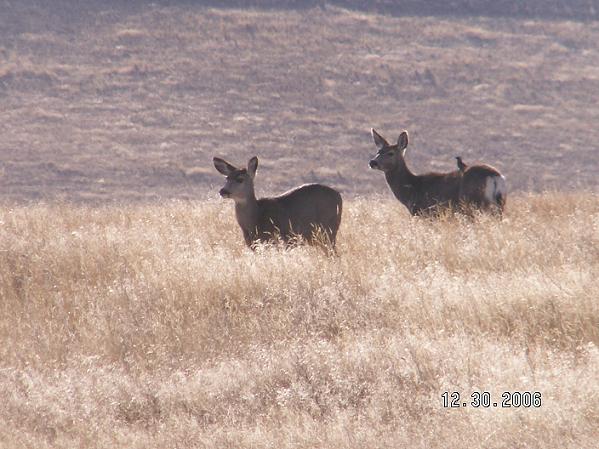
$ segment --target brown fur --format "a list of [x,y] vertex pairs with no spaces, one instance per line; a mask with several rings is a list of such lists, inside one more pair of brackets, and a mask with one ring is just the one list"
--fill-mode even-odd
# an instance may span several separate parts
[[505,204],[505,194],[495,201],[490,201],[485,196],[485,190],[488,178],[502,177],[499,171],[488,165],[479,165],[467,166],[459,157],[458,162],[459,170],[446,173],[433,172],[421,175],[414,174],[407,166],[405,160],[405,153],[408,143],[408,135],[406,131],[401,134],[396,144],[391,145],[372,128],[372,133],[375,143],[379,149],[378,153],[370,162],[370,167],[384,172],[388,184],[396,198],[414,215],[418,215],[436,211],[440,208],[460,206],[464,209],[476,208],[481,209],[496,209],[501,213]]
[[327,186],[319,184],[310,184],[301,186],[275,197],[256,199],[253,182],[258,162],[257,158],[250,159],[247,169],[239,169],[219,158],[214,158],[214,165],[218,171],[226,176],[227,182],[220,192],[221,196],[234,200],[237,221],[242,230],[245,242],[251,248],[256,242],[275,242],[281,240],[286,243],[292,243],[298,237],[311,244],[328,243],[334,249],[342,212],[342,198],[339,192]]

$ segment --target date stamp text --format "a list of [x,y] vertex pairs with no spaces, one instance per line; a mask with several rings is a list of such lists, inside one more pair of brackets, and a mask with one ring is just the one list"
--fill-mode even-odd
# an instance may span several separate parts
[[542,396],[541,392],[536,392],[526,391],[522,392],[516,391],[505,391],[501,393],[501,397],[494,400],[490,392],[484,391],[476,391],[472,393],[466,398],[461,396],[460,392],[454,391],[450,392],[446,391],[441,395],[443,408],[463,408],[467,407],[476,408],[540,408],[542,405]]

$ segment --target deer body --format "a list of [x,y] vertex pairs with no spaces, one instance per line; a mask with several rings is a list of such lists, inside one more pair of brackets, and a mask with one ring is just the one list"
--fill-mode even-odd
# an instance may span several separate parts
[[218,158],[214,158],[214,164],[218,171],[227,176],[227,181],[220,193],[224,198],[232,198],[235,202],[235,210],[237,221],[242,231],[246,245],[250,247],[257,242],[273,242],[278,238],[287,243],[295,237],[300,236],[309,243],[315,243],[318,239],[318,233],[321,232],[334,249],[342,211],[342,199],[340,193],[327,186],[319,184],[302,185],[279,196],[256,199],[253,183],[258,161],[256,157],[251,159],[247,169],[239,169]]
[[507,188],[505,178],[498,170],[491,166],[484,164],[480,165],[467,166],[464,171],[462,181],[460,185],[460,194],[459,199],[460,203],[472,206],[482,210],[493,210],[502,214],[507,197]]
[[408,208],[411,214],[418,215],[434,211],[439,208],[464,205],[481,209],[492,209],[501,213],[505,204],[506,194],[506,187],[505,180],[499,171],[488,165],[477,165],[469,166],[458,160],[458,170],[446,173],[429,173],[421,175],[414,174],[407,166],[405,160],[405,152],[408,142],[408,134],[404,131],[400,136],[397,144],[391,145],[373,129],[372,134],[379,151],[369,164],[371,168],[382,170],[385,174],[388,185],[397,199]]
[[406,168],[406,172],[396,169],[391,170],[385,173],[386,180],[394,195],[413,215],[420,214],[437,206],[448,206],[452,202],[457,203],[457,199],[460,191],[460,177],[458,172],[453,172],[446,175],[439,173],[431,173],[418,176],[413,174]]

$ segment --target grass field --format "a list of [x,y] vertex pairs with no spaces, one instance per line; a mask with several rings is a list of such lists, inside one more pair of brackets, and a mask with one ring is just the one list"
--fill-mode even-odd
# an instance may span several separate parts
[[[339,257],[328,257],[315,248],[246,250],[229,204],[222,202],[179,202],[140,207],[28,206],[3,209],[0,215],[0,310],[0,447],[217,447],[221,448],[376,447],[596,448],[599,425],[599,302],[599,199],[596,194],[570,195],[557,193],[513,198],[504,219],[447,217],[436,221],[412,218],[394,201],[381,197],[347,202],[338,242]],[[503,392],[541,392],[541,408],[443,409],[441,394],[458,390],[468,402],[473,391],[488,391],[498,403]]]
[[[599,29],[597,0],[564,2],[491,0],[426,1],[283,1],[285,8],[272,8],[272,0],[226,1],[237,9],[186,1],[0,1],[0,448],[505,448],[597,448],[599,439],[599,157]],[[215,154],[240,165],[258,155],[257,196],[277,194],[304,182],[322,182],[342,191],[345,205],[335,258],[309,246],[286,250],[263,247],[252,253],[245,246],[230,203],[215,198],[223,180],[211,163]],[[409,129],[408,165],[416,172],[455,169],[455,155],[492,164],[505,173],[510,191],[504,218],[444,216],[437,220],[411,217],[392,197],[381,174],[366,167],[375,150],[369,131],[372,126],[393,141],[402,129]],[[468,404],[472,393],[488,391],[499,407],[444,409],[441,395],[457,391]],[[501,408],[502,392],[539,392],[542,406]],[[457,6],[458,15],[442,16],[438,13]]]

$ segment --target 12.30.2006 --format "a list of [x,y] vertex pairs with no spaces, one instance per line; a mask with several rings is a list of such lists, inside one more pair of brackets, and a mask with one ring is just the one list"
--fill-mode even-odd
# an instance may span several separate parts
[[540,408],[542,404],[542,396],[541,392],[531,392],[527,391],[523,392],[515,391],[514,392],[506,391],[502,392],[500,401],[493,401],[491,393],[484,391],[481,392],[477,391],[470,394],[469,399],[461,399],[460,393],[456,391],[450,392],[445,391],[441,396],[442,400],[443,408],[461,408],[465,407],[480,408]]

